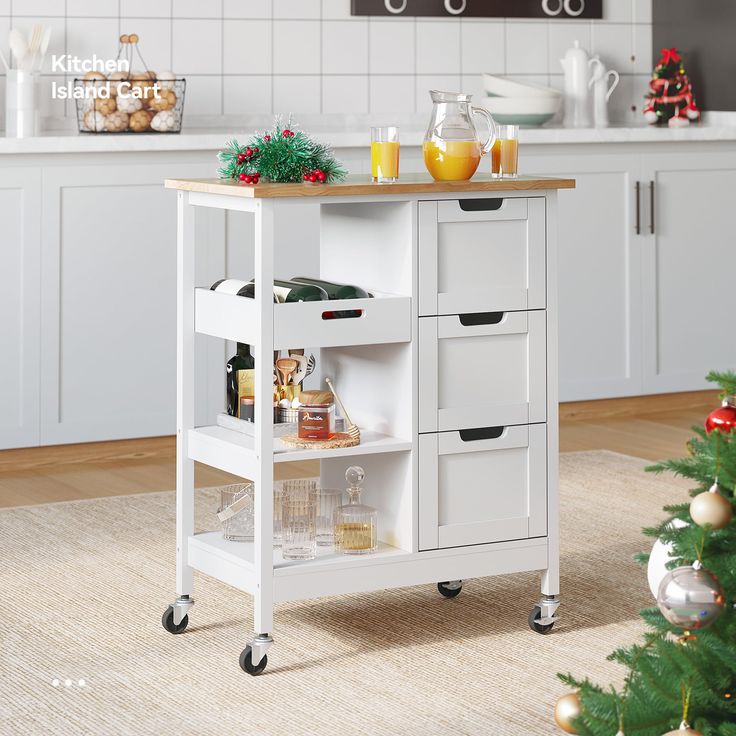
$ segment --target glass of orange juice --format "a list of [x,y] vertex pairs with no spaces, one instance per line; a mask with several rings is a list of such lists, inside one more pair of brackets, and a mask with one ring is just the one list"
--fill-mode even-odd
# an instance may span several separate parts
[[491,174],[500,178],[516,178],[518,175],[518,137],[519,125],[497,125],[497,137],[491,151]]
[[400,149],[398,128],[394,126],[371,127],[371,173],[373,182],[380,183],[390,183],[398,181],[399,175],[399,157]]

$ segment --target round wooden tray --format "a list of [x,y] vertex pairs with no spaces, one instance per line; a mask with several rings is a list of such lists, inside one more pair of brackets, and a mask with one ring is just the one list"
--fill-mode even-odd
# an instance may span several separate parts
[[346,448],[356,446],[360,443],[359,439],[355,439],[346,433],[337,433],[331,440],[318,440],[302,439],[295,435],[286,435],[280,438],[283,443],[293,447],[309,449],[329,449]]

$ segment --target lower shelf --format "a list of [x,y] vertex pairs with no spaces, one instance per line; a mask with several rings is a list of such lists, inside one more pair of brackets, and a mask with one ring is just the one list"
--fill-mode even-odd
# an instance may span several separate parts
[[[279,549],[274,551],[273,598],[275,602],[304,599],[355,592],[361,592],[450,580],[545,569],[547,565],[547,538],[538,538],[518,541],[413,553],[382,543],[375,554],[351,556],[335,553],[332,548],[322,548],[315,559],[306,561],[284,560]],[[254,545],[250,543],[231,542],[224,539],[220,531],[192,535],[188,541],[188,562],[191,567],[236,588],[254,594],[258,588],[258,576],[254,564]]]

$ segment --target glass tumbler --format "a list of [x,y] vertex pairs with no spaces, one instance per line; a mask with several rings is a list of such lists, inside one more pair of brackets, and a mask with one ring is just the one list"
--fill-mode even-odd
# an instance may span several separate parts
[[225,539],[238,542],[254,542],[254,485],[250,483],[229,485],[220,488],[220,507],[217,513],[219,519],[222,524]]
[[285,560],[306,560],[313,559],[316,555],[316,539],[317,499],[315,495],[304,497],[296,497],[285,495],[282,500],[282,555]]
[[373,183],[392,183],[399,180],[399,157],[400,153],[399,130],[396,126],[371,127],[371,172]]
[[491,172],[495,177],[502,178],[516,178],[518,175],[518,139],[519,125],[497,125],[497,137],[492,148],[491,155]]
[[342,505],[342,490],[328,489],[319,488],[316,492],[316,497],[318,505],[317,514],[317,521],[316,540],[318,546],[334,546],[334,517],[335,511]]

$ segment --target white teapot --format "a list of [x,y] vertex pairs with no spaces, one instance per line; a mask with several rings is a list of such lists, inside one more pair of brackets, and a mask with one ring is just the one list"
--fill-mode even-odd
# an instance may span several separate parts
[[564,58],[560,60],[565,76],[565,91],[563,124],[567,127],[581,128],[586,127],[591,127],[590,94],[588,83],[590,74],[588,53],[580,45],[579,41],[575,40],[573,47],[566,51]]

